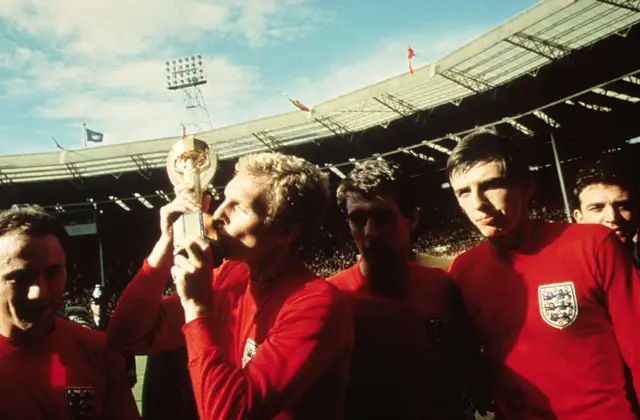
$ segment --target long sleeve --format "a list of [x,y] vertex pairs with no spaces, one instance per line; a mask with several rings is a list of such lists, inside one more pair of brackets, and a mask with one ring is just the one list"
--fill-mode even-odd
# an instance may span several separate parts
[[452,305],[453,321],[451,353],[453,361],[455,375],[462,389],[466,391],[475,409],[481,412],[485,412],[489,410],[495,410],[490,390],[489,375],[481,355],[481,344],[476,332],[473,328],[471,320],[462,300],[459,289],[452,285],[450,293]]
[[130,380],[126,371],[124,361],[121,356],[113,352],[107,350],[105,353],[105,368],[107,376],[107,385],[102,418],[106,420],[136,420],[141,418],[133,396],[130,385]]
[[145,261],[133,280],[129,283],[119,300],[107,330],[107,342],[110,348],[122,353],[133,354],[148,354],[175,349],[184,346],[184,338],[181,332],[181,328],[184,323],[184,312],[177,295],[162,299],[162,294],[166,281],[170,274],[168,270],[154,268]]
[[604,294],[604,304],[608,310],[621,355],[632,374],[636,394],[640,389],[640,335],[637,328],[640,324],[640,280],[628,252],[624,249],[623,244],[611,233],[601,244],[597,250],[596,258],[600,276],[600,285]]
[[272,418],[288,408],[345,354],[349,357],[353,338],[353,327],[347,302],[340,297],[337,290],[325,283],[312,291],[305,291],[289,298],[282,307],[266,339],[258,348],[250,362],[242,370],[229,362],[220,339],[221,335],[214,332],[219,328],[214,317],[199,318],[185,325],[183,329],[186,340],[189,358],[189,368],[200,416],[202,420],[221,419],[257,419]]

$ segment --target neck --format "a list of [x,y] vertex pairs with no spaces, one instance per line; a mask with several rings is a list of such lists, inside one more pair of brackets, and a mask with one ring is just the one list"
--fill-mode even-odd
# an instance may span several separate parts
[[499,251],[512,251],[521,248],[529,242],[535,233],[534,226],[534,222],[527,217],[524,217],[514,229],[502,235],[489,239],[490,243]]
[[363,257],[359,264],[359,270],[370,290],[374,295],[383,296],[391,298],[397,298],[406,296],[406,287],[408,279],[408,264],[407,260],[403,261],[386,262],[383,266],[378,267],[374,267]]
[[272,252],[265,255],[259,260],[254,262],[247,262],[249,269],[251,280],[260,283],[267,283],[291,274],[305,269],[304,263],[300,260],[299,255],[288,250],[281,249],[277,249]]
[[55,323],[54,319],[49,325],[38,326],[34,326],[27,330],[24,330],[17,327],[12,323],[3,322],[6,320],[0,320],[0,335],[1,335],[11,340],[18,345],[27,345],[31,343],[38,343],[52,333],[55,327]]

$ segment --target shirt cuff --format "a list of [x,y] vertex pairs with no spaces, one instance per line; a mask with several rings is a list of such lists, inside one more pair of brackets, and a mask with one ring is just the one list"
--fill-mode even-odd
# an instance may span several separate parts
[[204,316],[195,319],[184,325],[183,324],[182,331],[185,338],[189,359],[189,361],[195,360],[205,353],[211,352],[213,348],[217,347],[214,340],[215,334],[214,332],[213,321],[210,317]]

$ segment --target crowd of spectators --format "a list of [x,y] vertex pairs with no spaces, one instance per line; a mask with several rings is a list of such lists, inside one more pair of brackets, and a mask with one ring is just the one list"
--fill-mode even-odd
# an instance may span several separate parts
[[[439,224],[436,228],[431,227],[416,236],[413,249],[415,253],[421,253],[450,259],[479,243],[482,239],[479,233],[472,229],[462,217],[454,217]],[[348,232],[344,230],[330,231],[324,228],[310,245],[306,249],[305,255],[308,266],[322,277],[328,277],[354,264],[358,257],[357,250]],[[107,262],[105,266],[107,314],[112,312],[119,296],[126,285],[133,277],[144,256],[140,255],[127,261]],[[68,272],[69,280],[65,297],[65,308],[74,307],[83,307],[88,308],[93,290],[98,281],[83,274],[78,266],[73,265]],[[532,217],[555,222],[566,221],[566,215],[562,208],[533,207]],[[173,292],[172,283],[168,281],[164,296],[168,296]]]

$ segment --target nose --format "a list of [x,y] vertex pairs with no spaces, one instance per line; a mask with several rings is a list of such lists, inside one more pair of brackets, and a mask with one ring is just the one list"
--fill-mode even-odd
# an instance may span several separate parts
[[364,227],[364,233],[365,237],[373,237],[378,236],[378,230],[375,221],[370,216],[366,221]]
[[227,205],[228,207],[226,200],[218,206],[214,212],[212,216],[212,225],[215,226],[220,224],[221,223],[226,223],[228,222],[227,211]]
[[49,293],[47,280],[41,275],[36,282],[29,286],[27,297],[30,301],[45,300],[49,298]]
[[614,224],[618,221],[619,213],[615,207],[609,204],[610,205],[606,205],[603,211],[604,220],[605,222],[610,224]]
[[470,198],[473,209],[478,210],[482,209],[485,206],[486,202],[485,198],[481,191],[478,189],[474,188],[471,192],[471,198]]

